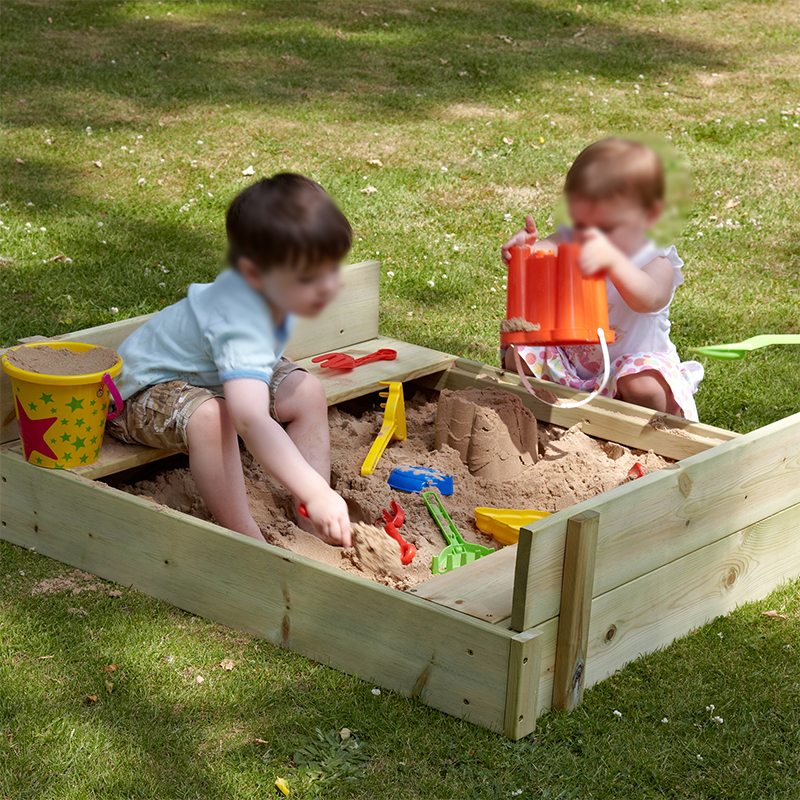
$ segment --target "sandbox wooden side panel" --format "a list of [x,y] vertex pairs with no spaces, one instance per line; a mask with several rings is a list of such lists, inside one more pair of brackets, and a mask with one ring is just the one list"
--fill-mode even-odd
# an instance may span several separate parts
[[[417,382],[429,388],[458,390],[467,388],[498,389],[516,395],[538,420],[566,427],[581,423],[583,433],[643,450],[651,450],[667,458],[683,459],[740,436],[736,433],[719,428],[674,417],[610,398],[597,397],[589,405],[573,408],[547,405],[523,388],[519,375],[484,364],[464,359],[457,359],[449,370],[438,375],[427,377]],[[586,395],[575,390],[532,378],[531,384],[567,400],[575,400]]]
[[586,672],[586,686],[593,685],[640,655],[670,644],[677,637],[683,635],[746,602],[762,598],[783,583],[800,575],[800,504],[787,509],[595,598],[592,605]]
[[524,631],[559,614],[567,519],[590,509],[600,514],[594,592],[594,598],[800,502],[800,413],[757,430],[607,492],[538,521],[522,530],[519,543],[449,574],[436,577],[418,587],[417,595],[488,621],[498,622],[511,618],[511,628]]
[[[800,575],[800,505],[796,505],[595,598],[592,603],[587,650],[584,689],[596,684],[638,657],[668,645],[677,638],[747,602],[761,598],[788,580]],[[553,704],[559,620],[557,616],[536,626],[541,658],[536,716],[549,712]]]
[[[300,319],[285,352],[289,357],[298,360],[324,352],[336,351],[378,336],[380,265],[378,261],[371,260],[345,266],[342,270],[342,289],[334,300],[320,315],[312,320]],[[57,340],[77,341],[116,349],[126,338],[154,314],[150,314],[53,337]],[[0,444],[19,438],[9,377],[0,369]],[[21,341],[34,341],[42,337],[32,337]]]
[[46,470],[27,464],[17,453],[0,454],[2,481],[2,538],[97,575],[140,590],[185,609],[246,632],[424,702],[447,713],[496,730],[504,730],[509,653],[513,633],[299,556],[231,533],[219,527],[63,471]]

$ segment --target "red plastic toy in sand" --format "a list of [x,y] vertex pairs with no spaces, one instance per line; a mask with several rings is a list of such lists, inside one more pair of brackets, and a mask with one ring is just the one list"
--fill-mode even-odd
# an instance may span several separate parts
[[[614,341],[614,334],[609,328],[605,279],[601,276],[583,277],[578,264],[580,244],[565,243],[559,245],[557,252],[536,252],[532,247],[511,247],[508,267],[507,298],[507,321],[500,333],[503,345],[566,345],[599,343],[598,328],[603,328],[608,343]],[[510,329],[518,326],[521,330]]]

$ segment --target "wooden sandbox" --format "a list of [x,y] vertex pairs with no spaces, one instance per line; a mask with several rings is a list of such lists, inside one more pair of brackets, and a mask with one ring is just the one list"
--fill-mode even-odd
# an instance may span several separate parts
[[[378,336],[379,268],[376,261],[347,267],[342,295],[313,325],[299,326],[287,353],[323,379],[330,405],[377,391],[379,381],[396,380],[434,390],[489,386],[517,394],[539,420],[567,427],[581,421],[584,433],[678,460],[673,465],[549,516],[521,530],[519,544],[401,592],[114,489],[96,479],[165,457],[166,452],[121,444],[106,436],[98,462],[71,470],[50,470],[28,465],[21,454],[10,384],[4,372],[0,386],[2,506],[1,538],[266,640],[516,739],[534,731],[536,717],[550,708],[574,708],[585,689],[639,655],[669,644],[673,639],[800,574],[800,413],[743,436],[602,398],[578,409],[551,408],[525,392],[515,375],[446,354]],[[348,374],[327,374],[309,360],[318,353],[339,350],[365,354],[386,346],[398,349],[397,361],[368,364]],[[57,337],[115,348],[146,316]],[[543,384],[560,396],[572,398],[575,392]]]

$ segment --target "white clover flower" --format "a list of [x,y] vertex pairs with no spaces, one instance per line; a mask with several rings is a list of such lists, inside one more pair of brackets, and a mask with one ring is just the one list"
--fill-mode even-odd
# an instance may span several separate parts
[[453,249],[455,252],[459,252],[460,250],[459,246],[454,244]]
[[711,705],[706,706],[706,711],[708,711],[710,712],[715,710],[715,708],[714,704],[709,704]]
[[615,709],[613,712],[613,714],[619,718],[623,717],[622,716],[622,712],[619,712],[621,711]]
[[510,221],[512,218],[512,214],[510,213],[506,213],[505,215],[504,213],[504,218],[506,221]]
[[378,688],[373,688],[371,691],[373,695],[378,696],[382,695],[381,694],[381,690]]
[[111,312],[115,314],[119,313],[119,308],[117,307],[111,307]]
[[718,716],[714,716],[713,718],[712,716],[712,720],[719,724],[723,724],[724,721],[722,717]]
[[435,287],[435,283],[434,280],[430,279],[432,280],[428,280],[427,283],[431,288]]
[[661,722],[666,724],[666,723],[670,722],[669,721],[667,717],[663,717],[665,718],[662,718]]
[[448,172],[448,168],[445,166],[443,166],[440,168],[442,173]]

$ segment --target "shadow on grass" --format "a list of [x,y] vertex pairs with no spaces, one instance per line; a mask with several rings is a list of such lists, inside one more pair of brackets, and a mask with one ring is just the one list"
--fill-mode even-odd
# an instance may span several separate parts
[[[7,346],[32,332],[48,336],[116,320],[112,307],[126,305],[126,316],[147,313],[182,298],[190,281],[212,281],[222,266],[222,250],[215,237],[223,233],[138,215],[129,202],[121,209],[114,199],[94,193],[91,178],[78,170],[28,158],[22,166],[9,159],[0,159],[0,190],[6,200],[19,209],[32,202],[38,210],[57,206],[60,218],[69,222],[58,232],[60,254],[73,260],[47,261],[57,254],[38,250],[36,255],[3,252],[4,256],[13,258],[0,268],[0,292],[5,299],[3,318],[0,328],[0,345]],[[135,298],[136,305],[130,306],[127,299]]]
[[712,48],[641,25],[638,29],[605,21],[607,13],[587,7],[583,14],[559,9],[542,2],[443,2],[434,11],[427,1],[363,5],[359,2],[318,3],[229,3],[163,4],[149,20],[132,5],[99,1],[28,3],[6,2],[2,16],[7,40],[5,90],[11,98],[6,118],[17,126],[60,123],[85,124],[84,114],[91,108],[93,125],[136,124],[142,115],[158,115],[192,105],[235,104],[268,112],[270,107],[334,107],[341,116],[386,118],[437,113],[438,106],[496,100],[498,93],[534,91],[538,85],[554,81],[554,73],[574,70],[623,81],[636,81],[640,72],[676,76],[688,67],[721,63],[732,54],[720,47]]

